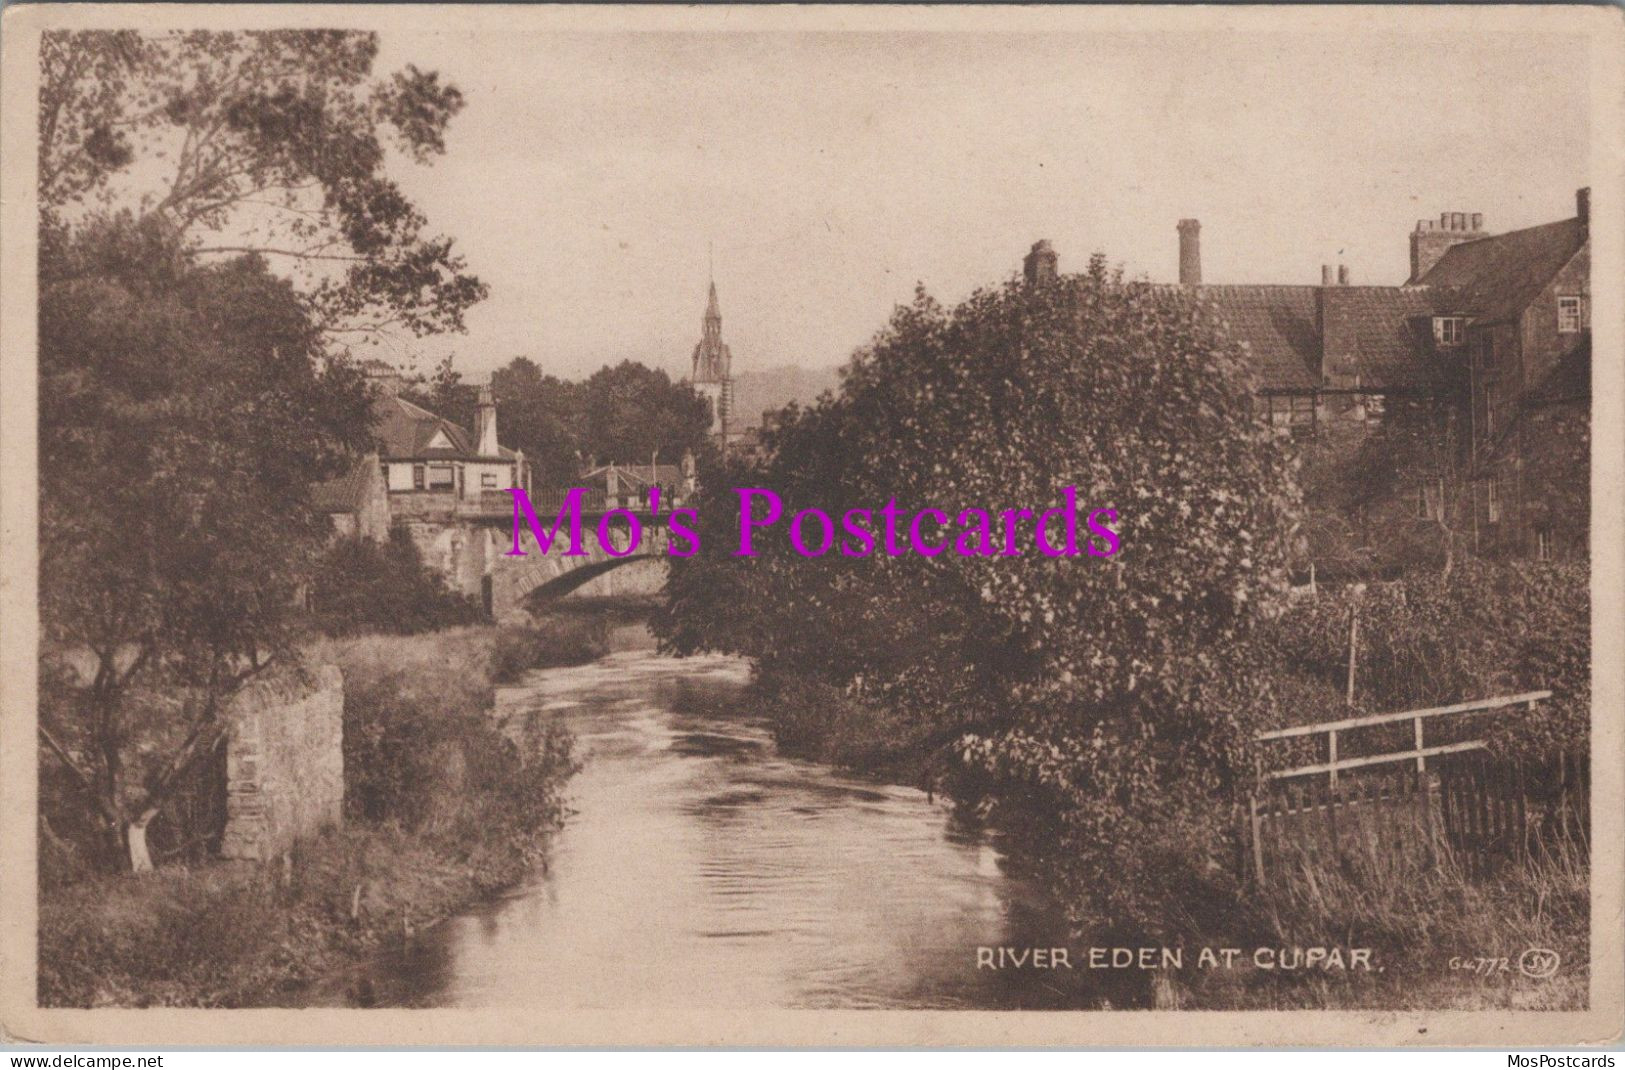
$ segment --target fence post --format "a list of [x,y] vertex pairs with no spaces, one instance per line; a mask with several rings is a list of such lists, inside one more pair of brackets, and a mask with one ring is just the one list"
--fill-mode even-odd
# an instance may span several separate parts
[[[1325,799],[1324,819],[1329,841],[1329,859],[1333,865],[1340,864],[1341,858],[1340,841],[1336,811],[1339,801],[1339,794],[1334,780],[1328,784]],[[1335,777],[1335,771],[1331,774]]]
[[1354,703],[1356,671],[1356,653],[1358,633],[1358,602],[1351,604],[1350,614],[1349,646],[1346,703],[1349,707],[1353,707]]
[[1261,887],[1265,881],[1263,851],[1261,836],[1261,824],[1256,792],[1250,796],[1249,801],[1251,831],[1255,876]]
[[[1414,728],[1414,741],[1415,749],[1419,752],[1424,749],[1423,741],[1424,737],[1423,718],[1418,717],[1413,720]],[[1425,771],[1425,756],[1418,752],[1416,759],[1416,769],[1420,772]]]
[[1339,777],[1337,768],[1338,754],[1337,730],[1333,729],[1328,731],[1328,761],[1331,767],[1329,771],[1330,784],[1333,789],[1337,787]]

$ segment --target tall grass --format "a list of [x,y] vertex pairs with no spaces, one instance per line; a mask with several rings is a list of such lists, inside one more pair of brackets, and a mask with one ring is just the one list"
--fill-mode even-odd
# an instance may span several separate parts
[[[1432,845],[1432,861],[1417,850],[1372,850],[1345,854],[1341,865],[1322,865],[1305,858],[1272,874],[1248,904],[1244,926],[1260,946],[1299,948],[1336,945],[1371,948],[1377,969],[1370,973],[1240,970],[1181,978],[1191,986],[1174,996],[1175,1005],[1189,1004],[1211,1009],[1312,1007],[1408,1009],[1577,1009],[1586,1007],[1589,982],[1589,850],[1577,837],[1552,836],[1522,862],[1505,861],[1487,875],[1475,875],[1440,835]],[[1552,977],[1527,976],[1520,968],[1520,957],[1532,947],[1558,952],[1562,965]]]

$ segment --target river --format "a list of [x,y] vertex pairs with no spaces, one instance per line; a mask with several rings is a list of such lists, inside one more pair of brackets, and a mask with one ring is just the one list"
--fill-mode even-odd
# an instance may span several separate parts
[[318,1002],[425,1007],[668,1008],[1052,1008],[1096,1006],[1079,988],[1080,972],[977,968],[978,947],[1051,947],[1069,944],[1060,912],[1028,882],[1013,874],[990,833],[957,820],[950,806],[917,790],[865,780],[778,753],[768,729],[741,701],[748,664],[726,657],[665,658],[635,641],[632,646],[580,667],[539,671],[524,681],[529,716],[563,718],[575,735],[583,768],[569,786],[571,812],[541,872],[506,896],[440,924],[334,982]]

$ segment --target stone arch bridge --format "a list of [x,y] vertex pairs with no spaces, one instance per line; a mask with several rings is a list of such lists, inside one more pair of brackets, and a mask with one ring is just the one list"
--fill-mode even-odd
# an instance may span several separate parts
[[[641,530],[639,544],[628,552],[630,529],[616,516],[606,528],[610,544],[620,553],[609,553],[599,538],[600,525],[608,512],[601,493],[584,497],[580,514],[583,555],[569,555],[568,525],[544,554],[524,518],[517,523],[523,556],[508,556],[514,544],[514,507],[510,495],[485,497],[477,508],[466,507],[398,517],[416,543],[425,562],[440,571],[454,589],[479,598],[497,621],[524,620],[535,601],[574,595],[658,594],[665,583],[669,509],[651,517],[645,508],[633,509]],[[562,501],[562,492],[542,493],[532,504],[543,530],[551,530]]]

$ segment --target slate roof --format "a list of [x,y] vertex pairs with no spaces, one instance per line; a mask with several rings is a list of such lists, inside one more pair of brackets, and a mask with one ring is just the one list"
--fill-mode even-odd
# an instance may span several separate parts
[[1320,384],[1315,371],[1320,362],[1321,345],[1318,323],[1318,288],[1310,286],[1266,285],[1208,285],[1188,288],[1191,295],[1214,311],[1222,327],[1232,338],[1247,345],[1260,388],[1272,389],[1312,388]]
[[[375,417],[374,433],[379,441],[382,456],[387,460],[428,459],[477,459],[481,457],[472,434],[466,429],[411,402],[386,392],[380,392],[372,404]],[[443,434],[450,445],[430,448],[430,443],[435,441],[437,434]],[[500,458],[512,460],[517,456],[512,450],[499,446]]]
[[1192,298],[1209,308],[1230,337],[1247,345],[1259,389],[1284,391],[1307,390],[1325,385],[1324,375],[1359,376],[1361,385],[1381,389],[1415,388],[1435,384],[1441,376],[1431,345],[1432,300],[1427,290],[1417,287],[1278,285],[1201,285],[1197,286],[1157,286],[1158,291]]
[[1587,239],[1587,227],[1578,217],[1451,246],[1420,282],[1439,292],[1442,302],[1450,305],[1452,310],[1488,323],[1513,319],[1520,315],[1558,272],[1583,247]]
[[314,507],[319,513],[359,513],[365,505],[371,481],[382,478],[378,470],[379,460],[378,455],[368,455],[357,460],[347,472],[333,479],[317,484],[312,488],[311,499]]
[[1433,294],[1420,287],[1335,286],[1321,288],[1323,370],[1331,375],[1358,376],[1362,387],[1396,389],[1434,386],[1442,383],[1444,367],[1434,354],[1432,340]]

